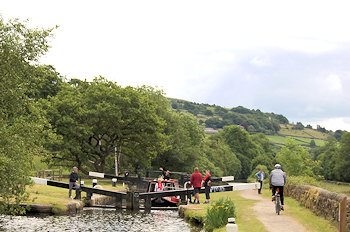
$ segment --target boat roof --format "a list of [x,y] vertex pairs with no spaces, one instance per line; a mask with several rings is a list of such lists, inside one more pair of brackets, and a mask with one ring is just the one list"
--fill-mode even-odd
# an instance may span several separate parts
[[[162,179],[162,183],[176,183],[179,181],[175,179],[170,179],[168,180],[166,179]],[[158,182],[158,179],[154,179],[149,182]]]

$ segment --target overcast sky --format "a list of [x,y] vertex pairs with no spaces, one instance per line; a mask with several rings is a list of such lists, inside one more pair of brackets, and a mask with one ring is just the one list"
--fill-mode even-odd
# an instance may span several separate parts
[[241,106],[285,115],[292,122],[301,122],[305,125],[320,125],[330,130],[350,130],[350,18],[348,1],[254,1],[250,0],[232,1],[144,1],[36,0],[0,0],[0,14],[6,19],[13,18],[28,19],[32,26],[48,28],[59,25],[51,42],[52,48],[40,62],[52,65],[65,77],[91,80],[94,76],[101,75],[123,86],[150,85],[164,90],[167,96],[196,102],[213,104],[229,107]]

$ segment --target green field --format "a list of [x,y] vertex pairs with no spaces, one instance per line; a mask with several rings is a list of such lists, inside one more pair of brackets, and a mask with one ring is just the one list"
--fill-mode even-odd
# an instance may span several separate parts
[[[286,142],[288,138],[292,138],[300,145],[306,146],[310,146],[311,138],[304,138],[292,136],[285,136],[273,135],[269,135],[267,136],[271,143],[277,145],[281,146],[285,145]],[[325,140],[317,139],[313,139],[315,142],[317,147],[318,146],[322,146],[325,144]]]
[[319,132],[319,131],[307,128],[305,128],[302,130],[294,130],[292,129],[293,125],[287,124],[289,125],[283,124],[280,125],[281,128],[278,134],[284,136],[301,137],[313,139],[324,140],[328,140],[326,139],[330,136],[328,134]]

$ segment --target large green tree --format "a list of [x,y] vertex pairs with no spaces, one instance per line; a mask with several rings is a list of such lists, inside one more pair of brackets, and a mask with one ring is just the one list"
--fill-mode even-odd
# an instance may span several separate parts
[[186,113],[178,113],[174,111],[169,110],[165,116],[166,124],[165,128],[164,133],[167,137],[167,149],[163,152],[158,155],[153,161],[154,167],[164,166],[168,169],[176,171],[182,171],[191,172],[193,169],[193,167],[198,165],[200,157],[202,156],[201,151],[202,144],[204,139],[204,135],[203,128],[200,127],[196,119],[193,115]]
[[335,169],[336,161],[336,157],[338,157],[339,149],[339,144],[335,138],[330,138],[324,146],[317,148],[314,152],[316,156],[317,154],[317,159],[320,163],[320,174],[323,175],[326,180],[336,180],[337,172],[336,167]]
[[25,188],[30,182],[29,178],[32,156],[46,152],[42,145],[44,144],[48,134],[48,124],[37,109],[35,101],[29,98],[28,94],[32,85],[34,77],[38,74],[37,59],[48,50],[48,38],[53,30],[31,29],[25,24],[17,20],[11,20],[6,23],[0,15],[0,126],[0,213],[16,213],[23,212],[19,206],[20,202],[26,198]]
[[201,161],[199,166],[204,170],[207,169],[211,170],[213,175],[218,176],[228,175],[232,175],[236,177],[240,175],[241,171],[241,163],[240,161],[221,136],[217,135],[212,135],[205,139],[202,151]]
[[350,171],[349,173],[350,167],[350,132],[346,132],[341,136],[340,143],[339,152],[336,154],[335,159],[335,164],[336,176],[338,180],[343,181],[350,182]]
[[59,135],[63,137],[63,142],[60,144],[51,144],[51,150],[56,152],[48,158],[56,165],[71,166],[78,166],[83,172],[94,171],[104,172],[109,171],[114,167],[114,157],[116,155],[123,159],[136,170],[140,168],[149,166],[151,160],[156,154],[164,149],[164,138],[162,134],[165,121],[158,115],[157,108],[158,110],[157,102],[154,97],[155,93],[150,94],[150,89],[127,87],[123,88],[115,83],[106,80],[100,77],[91,82],[77,80],[73,80],[63,86],[60,92],[54,97],[49,98],[45,103],[44,107],[47,113],[48,118]]
[[295,176],[307,175],[308,176],[313,176],[314,174],[313,170],[316,169],[317,163],[311,159],[311,157],[307,149],[299,145],[292,139],[288,139],[285,146],[277,153],[275,158],[277,162],[281,164],[283,169],[288,175]]
[[251,137],[248,132],[239,126],[226,126],[220,133],[220,134],[236,156],[240,160],[241,164],[241,172],[239,178],[247,179],[251,173],[252,167],[252,160],[261,153],[259,147],[253,141]]

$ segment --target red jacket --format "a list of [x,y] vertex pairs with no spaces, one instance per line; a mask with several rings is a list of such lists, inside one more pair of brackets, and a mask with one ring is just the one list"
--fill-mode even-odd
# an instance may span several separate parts
[[200,188],[202,185],[202,176],[200,172],[199,171],[195,171],[194,174],[193,172],[190,178],[190,181],[191,185],[195,188]]

